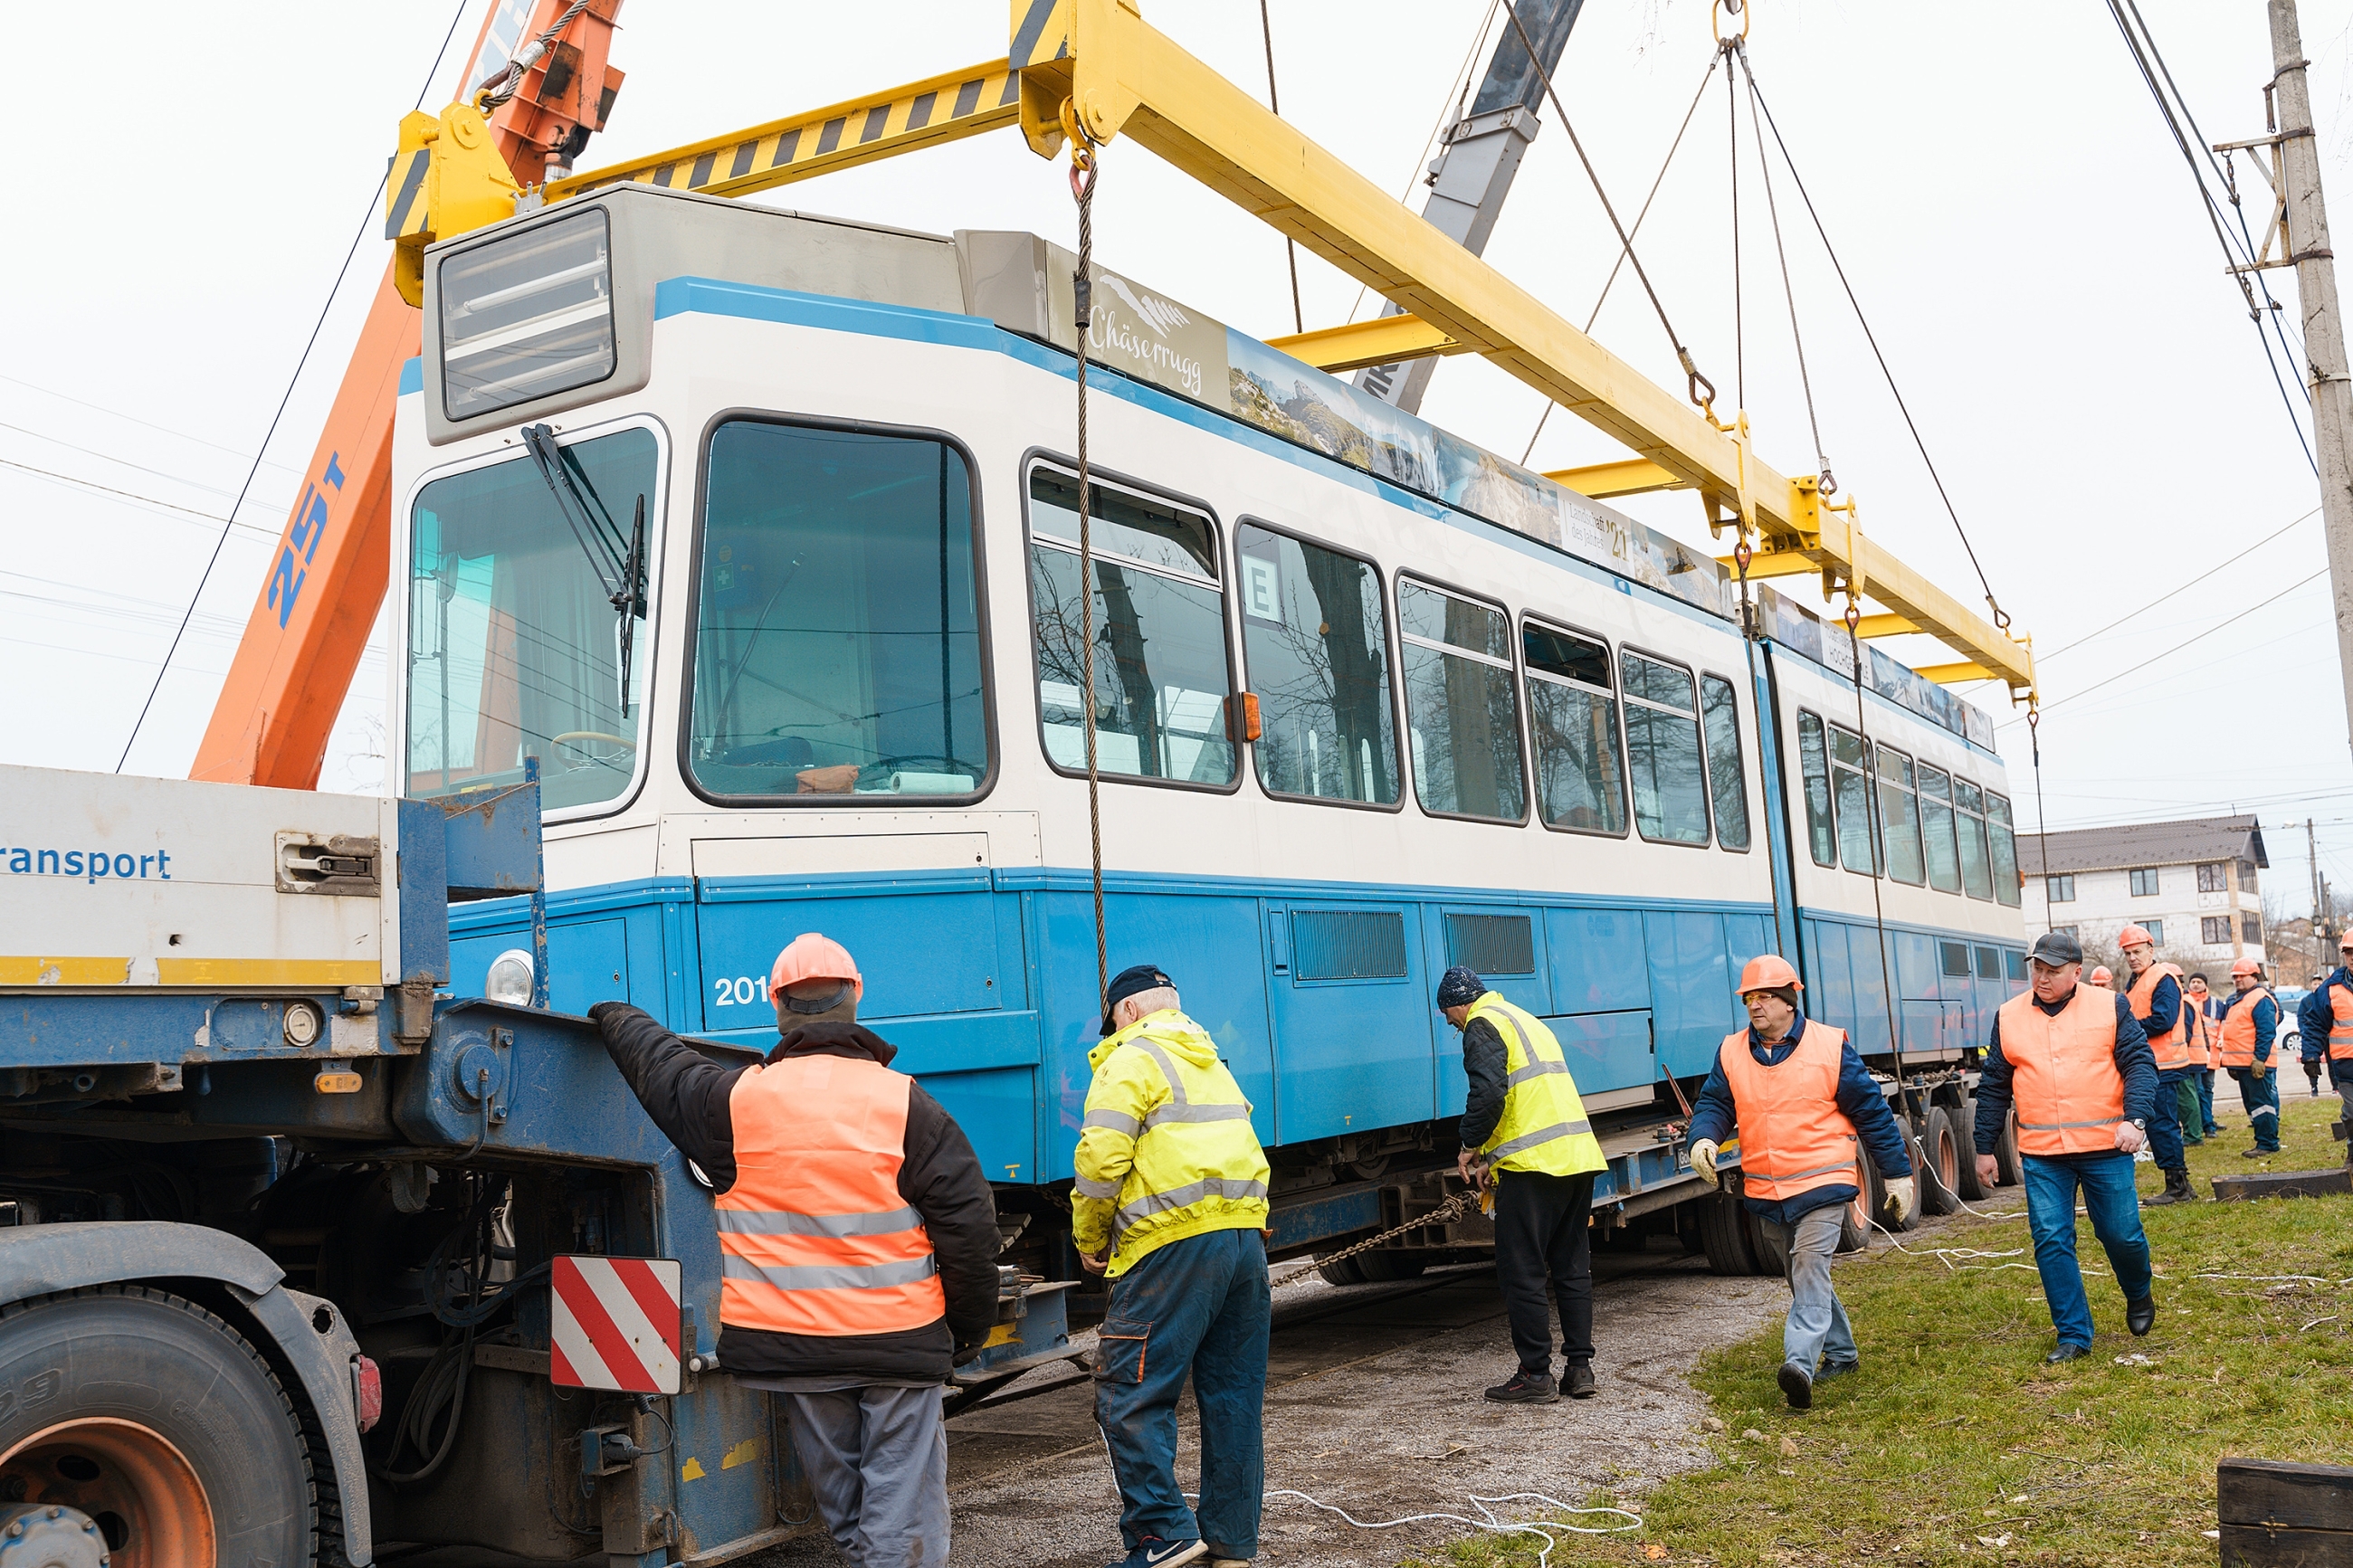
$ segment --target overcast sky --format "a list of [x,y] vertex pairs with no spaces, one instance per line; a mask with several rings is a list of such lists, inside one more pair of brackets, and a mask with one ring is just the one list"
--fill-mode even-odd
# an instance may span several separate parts
[[[2274,888],[2307,886],[2301,819],[2318,820],[2323,872],[2353,890],[2353,789],[2325,577],[2316,482],[2185,169],[2100,0],[2004,0],[1962,7],[1828,0],[1758,0],[1749,51],[1761,85],[2001,603],[2042,652],[2042,795],[2054,827],[2254,809],[2267,826]],[[386,252],[374,186],[452,16],[449,7],[223,4],[117,6],[102,38],[55,6],[13,19],[0,86],[21,139],[73,150],[20,166],[0,319],[0,665],[9,675],[0,762],[113,768],[355,231],[359,250],[128,762],[130,771],[177,775],[191,759]],[[629,0],[614,55],[629,77],[585,169],[1004,54],[1002,0],[901,0],[878,36],[871,7]],[[1291,121],[1372,179],[1409,196],[1491,0],[1271,0],[1281,99]],[[1868,531],[1968,604],[1982,598],[1968,559],[1786,178],[1776,187],[1824,448]],[[1262,338],[1293,327],[1281,237],[1136,147],[1107,149],[1096,223],[1101,259]],[[1621,215],[1638,211],[1713,55],[1702,0],[1588,0],[1557,79],[1577,129]],[[770,193],[775,203],[928,230],[1025,227],[1070,243],[1075,221],[1061,173],[1004,132]],[[1636,245],[1674,323],[1730,404],[1736,377],[1724,93],[1718,73]],[[1548,110],[1487,255],[1574,321],[1590,312],[1617,248],[1572,147]],[[2262,0],[2139,0],[2150,28],[2209,141],[2257,137],[2271,56]],[[1791,475],[1815,466],[1755,163],[1742,173],[1747,405],[1762,458]],[[2353,0],[2306,0],[2303,18],[2326,180],[2353,226]],[[1543,412],[1539,395],[1479,362],[1440,365],[1424,415],[1516,459]],[[1237,82],[1262,91],[1266,68],[1256,0],[1144,0],[1146,17]],[[382,788],[383,627],[330,749],[322,788]],[[1594,330],[1599,340],[1669,386],[1682,380],[1641,292],[1621,277]],[[1311,328],[1373,311],[1355,281],[1303,254],[1303,315]],[[1565,414],[1535,443],[1536,468],[1606,460],[1620,449]],[[1690,497],[1651,496],[1627,509],[1683,539],[1706,541]],[[2037,816],[2023,724],[2000,731],[2024,823]],[[445,101],[487,0],[470,0],[427,107]],[[2296,332],[2293,275],[2265,274]],[[2189,583],[2193,589],[2105,633],[2116,618]]]

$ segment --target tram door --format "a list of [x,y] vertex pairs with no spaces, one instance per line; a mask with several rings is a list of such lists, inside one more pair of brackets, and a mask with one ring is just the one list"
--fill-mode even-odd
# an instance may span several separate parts
[[1277,1142],[1288,1143],[1432,1120],[1437,1115],[1434,1052],[1430,1000],[1434,984],[1417,926],[1406,907],[1320,902],[1271,902],[1267,908],[1278,1114]]

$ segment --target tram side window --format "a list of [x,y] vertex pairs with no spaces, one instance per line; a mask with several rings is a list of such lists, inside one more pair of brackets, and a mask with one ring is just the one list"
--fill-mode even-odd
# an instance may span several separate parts
[[1238,570],[1247,678],[1261,704],[1261,733],[1254,752],[1261,784],[1270,793],[1388,805],[1399,800],[1400,784],[1390,686],[1390,661],[1379,577],[1372,564],[1245,522],[1238,527]]
[[1836,842],[1831,812],[1831,793],[1823,723],[1816,714],[1800,710],[1799,715],[1799,745],[1803,778],[1810,852],[1816,864],[1829,868],[1836,864]]
[[970,472],[960,452],[941,441],[736,419],[712,432],[708,451],[687,769],[703,793],[732,797],[972,795],[989,773],[990,744],[985,708]]
[[1600,643],[1531,622],[1525,625],[1522,637],[1536,765],[1537,800],[1543,821],[1551,827],[1622,837],[1627,826],[1623,772],[1620,765],[1618,708],[1611,690],[1609,651]]
[[1988,829],[1984,815],[1984,795],[1979,787],[1964,780],[1955,778],[1961,866],[1966,892],[1972,898],[1989,900],[1993,896]]
[[1709,831],[1706,785],[1694,682],[1690,670],[1630,652],[1621,654],[1621,669],[1627,701],[1629,769],[1633,786],[1635,823],[1643,838],[1703,846],[1708,842]]
[[1862,736],[1834,724],[1831,726],[1831,751],[1841,860],[1847,869],[1873,876],[1877,870],[1868,769],[1869,747]]
[[1726,849],[1745,852],[1750,842],[1736,692],[1730,682],[1715,676],[1703,676],[1701,683],[1708,770],[1718,845]]
[[1921,811],[1926,867],[1929,885],[1938,890],[1958,893],[1962,886],[1949,774],[1922,763],[1917,769],[1918,797]]
[[1422,805],[1430,812],[1518,823],[1526,816],[1508,618],[1499,609],[1401,578],[1398,588],[1408,721],[1414,775]]
[[[1200,513],[1158,500],[1094,485],[1090,507],[1094,636],[1093,687],[1098,769],[1105,773],[1224,788],[1234,782],[1237,763],[1225,716],[1230,679],[1218,555],[1211,523]],[[1060,769],[1082,773],[1085,767],[1085,608],[1081,597],[1076,479],[1040,467],[1030,475],[1030,573],[1041,721],[1048,759]]]
[[1992,881],[1996,899],[2004,905],[2019,907],[2021,896],[2010,803],[2004,796],[1987,791],[1986,795],[1990,839]]
[[1925,872],[1918,805],[1915,794],[1915,771],[1912,758],[1882,743],[1876,749],[1876,771],[1879,782],[1879,802],[1889,876],[1898,881],[1918,886],[1924,881]]

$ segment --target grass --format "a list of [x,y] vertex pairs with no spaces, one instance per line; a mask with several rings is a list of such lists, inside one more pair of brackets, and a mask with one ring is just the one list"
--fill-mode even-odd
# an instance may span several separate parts
[[[2099,1333],[2093,1357],[2057,1368],[2041,1363],[2053,1341],[2022,1218],[1988,1222],[1962,1215],[1906,1245],[2027,1252],[1966,1268],[1876,1243],[1868,1258],[1841,1261],[1834,1278],[1856,1328],[1864,1369],[1820,1390],[1811,1412],[1788,1412],[1776,1386],[1780,1322],[1704,1360],[1694,1378],[1725,1430],[1701,1433],[1713,1461],[1630,1501],[1646,1524],[1628,1536],[1565,1538],[1549,1560],[1556,1568],[1663,1562],[1696,1564],[2042,1564],[2102,1568],[2213,1563],[2215,1461],[2225,1455],[2327,1461],[2344,1457],[2353,1397],[2353,1199],[2335,1197],[2144,1210],[2156,1263],[2159,1319],[2148,1338],[2135,1341],[2087,1220],[2078,1241]],[[2344,1158],[2328,1130],[2338,1101],[2306,1098],[2306,1081],[2293,1073],[2283,1114],[2283,1154],[2259,1163],[2238,1155],[2250,1141],[2226,1078],[2223,1133],[2188,1152],[2201,1194],[2215,1174],[2329,1167]],[[1440,1560],[1454,1568],[1527,1568],[1537,1560],[1533,1539],[1482,1536],[1453,1543]],[[2006,1187],[1980,1211],[2023,1214],[2023,1193]],[[2198,1275],[2322,1277],[2324,1284],[2274,1279],[2199,1279]],[[2152,1166],[2139,1166],[2145,1195],[2163,1184]]]

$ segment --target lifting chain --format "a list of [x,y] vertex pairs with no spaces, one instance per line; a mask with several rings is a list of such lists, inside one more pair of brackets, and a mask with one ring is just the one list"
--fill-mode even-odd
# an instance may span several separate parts
[[1318,1255],[1312,1267],[1296,1271],[1271,1288],[1280,1290],[1320,1275],[1320,1271],[1365,1252],[1379,1247],[1392,1239],[1430,1226],[1448,1224],[1462,1215],[1470,1206],[1480,1203],[1483,1195],[1481,1190],[1466,1189],[1453,1195],[1433,1211],[1330,1255]]
[[1071,100],[1063,100],[1060,118],[1071,152],[1070,184],[1078,210],[1078,246],[1074,286],[1074,323],[1076,331],[1076,450],[1079,538],[1079,594],[1082,608],[1082,700],[1091,843],[1091,881],[1099,1002],[1108,994],[1108,976],[1100,807],[1093,574],[1091,531],[1092,500],[1089,439],[1088,353],[1092,324],[1092,201],[1099,172],[1096,146],[1085,134]]

